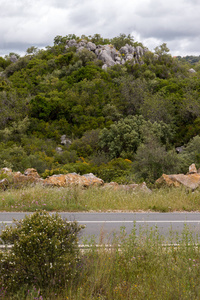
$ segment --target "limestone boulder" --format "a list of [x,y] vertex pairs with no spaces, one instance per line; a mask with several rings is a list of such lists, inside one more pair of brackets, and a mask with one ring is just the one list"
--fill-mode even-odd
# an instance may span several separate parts
[[32,168],[29,168],[24,171],[24,175],[28,177],[39,178],[40,178],[40,177],[36,169]]
[[189,173],[187,174],[193,174],[197,173],[197,170],[195,164],[194,163],[190,165],[189,168]]
[[193,190],[197,189],[200,185],[200,174],[198,173],[195,173],[186,175],[182,174],[177,174],[169,175],[163,174],[156,182],[157,186],[167,186],[171,187],[172,186],[177,187],[184,186]]
[[193,190],[198,189],[196,188],[200,187],[200,174],[197,170],[195,164],[193,164],[189,166],[189,171],[186,175],[182,174],[175,174],[169,175],[163,174],[160,178],[156,180],[156,185],[159,187],[164,186],[173,187],[171,186],[177,187],[184,186]]
[[98,59],[102,60],[104,64],[106,64],[108,67],[113,66],[116,64],[113,58],[116,53],[115,54],[116,50],[116,49],[111,48],[110,45],[104,45],[103,47],[96,49],[95,54],[96,54]]
[[29,184],[35,184],[43,181],[43,180],[39,175],[35,169],[31,168],[26,170],[25,170],[23,175],[21,172],[14,172],[12,173],[13,181],[14,186],[21,186]]
[[43,183],[45,184],[43,185],[51,186],[55,186],[62,187],[66,186],[66,180],[65,175],[61,174],[57,175],[53,175],[46,178]]
[[192,68],[188,70],[190,73],[196,73],[196,71]]
[[26,169],[23,174],[20,172],[13,172],[11,169],[7,168],[2,168],[0,171],[1,177],[6,177],[1,180],[0,185],[1,188],[5,189],[9,186],[17,187],[29,184],[29,183],[34,184],[40,182],[44,181],[43,180],[39,175],[36,169],[32,168]]
[[100,186],[104,184],[103,180],[99,178],[98,178],[94,175],[92,173],[83,175],[82,176],[78,174],[74,173],[68,173],[70,174],[62,175],[64,174],[55,175],[47,177],[44,181],[44,185],[54,186],[63,187],[77,186],[82,187],[96,186]]
[[13,54],[13,55],[10,56],[10,61],[14,63],[18,61],[18,60],[17,56]]
[[87,49],[91,51],[95,51],[96,49],[96,45],[94,43],[90,42],[88,42],[86,48],[87,46]]

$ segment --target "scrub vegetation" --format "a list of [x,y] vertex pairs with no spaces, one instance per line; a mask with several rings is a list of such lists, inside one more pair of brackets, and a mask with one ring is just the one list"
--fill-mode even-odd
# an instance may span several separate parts
[[[195,162],[198,168],[200,164],[200,65],[198,57],[172,57],[165,43],[155,48],[154,52],[146,51],[140,62],[135,64],[131,60],[122,65],[115,65],[103,71],[102,66],[103,62],[97,59],[94,53],[87,50],[77,53],[75,47],[66,48],[66,40],[74,39],[79,42],[82,38],[97,45],[109,44],[113,45],[118,49],[128,43],[133,46],[144,46],[138,42],[130,35],[121,34],[113,39],[105,39],[99,35],[78,37],[72,34],[63,37],[59,36],[55,37],[53,46],[48,46],[44,49],[40,50],[33,46],[28,49],[24,57],[11,53],[5,57],[0,57],[0,168],[5,167],[11,168],[15,171],[23,171],[28,168],[34,168],[44,177],[50,174],[73,172],[82,174],[91,172],[100,177],[105,181],[116,181],[121,183],[134,182],[143,182],[152,183],[164,173],[186,173],[190,164]],[[184,150],[177,154],[174,148],[184,146]],[[61,138],[65,134],[67,143],[61,145]],[[188,72],[192,67],[196,72]],[[13,63],[13,54],[17,59]]]
[[14,243],[13,249],[3,251],[0,256],[1,289],[0,294],[3,299],[24,299],[28,300],[39,299],[81,299],[106,299],[110,300],[121,299],[200,299],[200,250],[197,241],[198,236],[192,235],[186,225],[180,237],[169,231],[168,242],[160,235],[156,227],[152,228],[141,227],[137,235],[134,224],[131,235],[127,236],[125,228],[121,228],[120,237],[113,237],[111,249],[102,243],[102,247],[98,247],[94,240],[84,241],[91,246],[80,251],[76,242],[78,233],[81,229],[74,223],[67,223],[55,215],[50,216],[45,212],[37,212],[20,222],[16,222],[17,227],[8,227],[1,235],[1,239],[5,244]]

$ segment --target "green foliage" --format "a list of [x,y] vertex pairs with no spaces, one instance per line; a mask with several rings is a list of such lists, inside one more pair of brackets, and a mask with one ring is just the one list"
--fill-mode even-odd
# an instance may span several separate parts
[[0,129],[3,129],[7,126],[9,126],[11,122],[16,121],[14,122],[21,120],[27,116],[27,108],[26,103],[27,99],[23,99],[17,92],[17,90],[11,89],[6,82],[4,86],[7,85],[7,88],[3,89],[3,91],[0,91]]
[[118,51],[119,49],[127,44],[133,46],[134,46],[134,37],[129,34],[127,35],[123,33],[122,33],[117,37],[113,37],[115,38],[111,39],[111,44],[113,44]]
[[17,146],[16,144],[12,143],[0,143],[0,168],[6,167],[11,168],[15,171],[23,171],[27,168],[29,167],[28,158],[25,151],[24,150],[21,146]]
[[193,163],[194,163],[198,166],[200,166],[200,136],[198,135],[197,135],[188,142],[183,150],[179,155],[179,157],[181,164],[181,170],[182,172],[186,172],[188,171],[188,167]]
[[28,56],[24,56],[26,57],[19,58],[17,61],[17,62],[9,64],[5,71],[5,73],[8,77],[12,75],[12,74],[25,68],[28,64],[31,58]]
[[128,117],[120,120],[116,123],[111,125],[109,130],[105,128],[101,131],[100,136],[99,145],[104,151],[109,153],[110,157],[113,158],[118,157],[124,153],[128,153],[126,154],[129,155],[133,154],[136,150],[140,142],[140,136],[141,130],[140,130],[142,125],[145,122],[142,116],[136,116],[132,117],[130,116]]
[[9,60],[7,60],[2,57],[0,57],[0,71],[5,70],[6,66],[7,68],[10,63],[11,65],[11,61]]
[[149,183],[153,183],[163,174],[170,174],[179,173],[180,169],[180,164],[179,166],[177,154],[175,150],[167,151],[165,147],[161,145],[155,137],[147,140],[139,146],[133,164],[133,170],[135,173],[136,178],[140,181],[145,181]]
[[0,130],[0,138],[1,136],[3,140],[7,141],[11,140],[16,141],[21,141],[21,139],[24,135],[28,129],[29,125],[30,125],[30,121],[29,121],[28,117],[26,117],[22,120],[17,122],[13,122],[10,127],[6,127],[4,130]]
[[104,38],[99,34],[98,33],[96,34],[92,35],[94,36],[89,36],[90,41],[96,44],[97,45],[101,45],[108,44],[110,43],[110,39]]
[[102,149],[109,154],[111,158],[119,157],[120,156],[126,158],[133,158],[134,154],[137,150],[140,144],[144,141],[146,137],[157,136],[159,140],[165,143],[172,138],[172,134],[171,130],[169,126],[162,122],[158,123],[158,122],[151,123],[150,121],[146,121],[142,116],[129,116],[124,119],[119,120],[117,123],[111,125],[109,129],[103,129],[100,133],[99,140],[99,144]]
[[[122,34],[112,39],[103,38],[100,34],[79,37],[73,34],[55,37],[53,46],[40,50],[33,46],[27,49],[27,53],[24,57],[11,53],[4,58],[0,58],[0,133],[1,143],[0,150],[1,166],[11,166],[15,169],[23,170],[27,167],[36,167],[40,173],[53,169],[57,170],[68,164],[68,169],[79,172],[95,170],[97,173],[99,166],[115,158],[129,158],[133,161],[139,146],[147,144],[151,139],[153,144],[156,136],[163,153],[171,155],[170,150],[180,145],[187,144],[191,138],[199,134],[200,102],[200,71],[198,57],[174,58],[170,55],[166,42],[155,48],[154,52],[146,51],[140,62],[127,61],[124,65],[117,64],[104,70],[102,68],[103,61],[97,60],[95,53],[86,49],[76,52],[76,47],[66,48],[66,40],[75,39],[78,43],[82,39],[93,42],[97,45],[112,44],[118,49],[126,44],[134,46],[141,45],[129,34]],[[60,147],[60,141],[61,135],[66,135],[72,142],[71,146],[62,146],[62,153],[56,153],[56,147]],[[118,171],[119,174],[113,177],[109,169],[107,178],[117,178],[125,176]],[[76,163],[78,157],[84,157],[89,164],[86,169],[86,162]],[[183,155],[182,167],[192,160]],[[11,55],[15,55],[19,59],[13,64],[10,59]],[[192,74],[188,70],[192,67],[197,71]],[[145,178],[153,178],[157,175],[148,174]],[[146,165],[143,172],[146,174]],[[100,139],[98,133],[100,129]]]
[[77,236],[82,227],[75,222],[69,222],[65,219],[64,221],[58,214],[51,215],[46,212],[40,211],[25,217],[25,219],[18,221],[14,221],[15,227],[7,227],[1,234],[0,238],[5,245],[12,244],[14,245],[10,251],[6,251],[2,254],[0,263],[1,267],[0,270],[2,283],[3,287],[12,292],[17,291],[21,285],[26,287],[35,286],[41,289],[45,292],[45,290],[51,287],[56,287],[67,286],[70,279],[75,276],[74,269],[78,259],[78,253]]
[[28,54],[37,54],[38,50],[38,48],[34,46],[32,46],[30,47],[26,50],[27,55]]
[[84,48],[76,54],[78,58],[78,59],[82,61],[83,66],[85,66],[89,63],[95,60],[96,59],[96,55],[92,52]]
[[63,167],[59,168],[55,168],[54,170],[54,168],[50,170],[44,170],[46,171],[42,173],[42,176],[44,179],[48,177],[49,176],[51,176],[57,174],[68,174],[68,171]]
[[78,156],[87,157],[91,155],[99,150],[99,146],[98,144],[99,140],[99,136],[100,130],[99,129],[95,129],[97,130],[86,131],[81,138],[81,139],[74,140],[69,149],[72,150],[76,150]]
[[153,50],[155,50],[155,54],[159,55],[163,55],[168,53],[169,52],[169,48],[168,48],[166,43],[161,44],[163,45],[158,46]]
[[95,168],[94,171],[97,175],[99,177],[105,181],[106,182],[110,182],[114,181],[120,183],[126,183],[130,180],[130,176],[132,164],[133,163],[129,160],[127,159],[117,158],[112,160],[106,164],[102,164],[99,168]]

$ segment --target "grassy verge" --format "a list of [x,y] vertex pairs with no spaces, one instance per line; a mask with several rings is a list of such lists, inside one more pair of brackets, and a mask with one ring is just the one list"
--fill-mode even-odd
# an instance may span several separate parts
[[164,247],[162,238],[155,228],[147,230],[141,230],[139,236],[136,236],[135,228],[133,228],[131,236],[127,236],[122,227],[121,236],[114,242],[112,250],[108,251],[105,247],[100,250],[96,248],[95,244],[91,242],[92,246],[89,250],[80,253],[80,259],[77,265],[75,266],[77,275],[63,287],[59,289],[52,286],[51,290],[42,290],[34,288],[34,284],[28,288],[23,287],[14,295],[10,294],[8,298],[5,291],[4,299],[24,299],[28,300],[37,299],[63,299],[80,300],[84,299],[91,300],[103,299],[110,300],[131,299],[136,299],[140,300],[147,299],[177,300],[182,299],[200,299],[200,248],[196,244],[196,240],[188,230],[186,226],[181,236],[177,237],[178,247]]
[[44,209],[48,211],[88,211],[92,210],[99,211],[117,210],[128,211],[138,211],[140,210],[149,211],[147,210],[164,212],[179,211],[196,211],[200,210],[200,194],[198,190],[193,193],[183,188],[175,189],[163,189],[155,190],[151,193],[126,191],[121,190],[107,189],[93,187],[88,189],[72,188],[50,188],[37,185],[36,186],[17,189],[8,189],[10,190],[0,192],[0,211],[35,211],[39,209]]

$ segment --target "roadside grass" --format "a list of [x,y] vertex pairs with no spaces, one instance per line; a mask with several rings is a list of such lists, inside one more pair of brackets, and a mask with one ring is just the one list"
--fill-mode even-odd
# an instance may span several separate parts
[[200,211],[200,193],[198,190],[192,192],[184,188],[168,188],[156,189],[149,193],[142,191],[135,192],[131,191],[118,190],[94,187],[86,189],[82,189],[78,187],[69,188],[49,187],[44,187],[40,185],[36,185],[17,189],[9,189],[5,191],[0,191],[0,211],[34,211],[44,209],[48,211],[113,211],[117,210],[124,211],[156,211],[161,212],[184,211]]
[[156,227],[148,228],[141,228],[139,235],[136,234],[136,229],[134,226],[131,235],[126,235],[125,228],[122,228],[120,236],[115,238],[111,249],[109,251],[104,245],[100,250],[91,239],[91,248],[81,252],[79,262],[75,267],[77,276],[60,288],[52,286],[49,290],[36,289],[34,285],[28,287],[22,286],[16,294],[8,294],[2,290],[3,299],[22,299],[29,300],[36,299],[40,300],[47,299],[93,300],[102,299],[108,300],[135,299],[140,300],[147,299],[149,300],[160,299],[164,300],[175,299],[189,300],[200,299],[200,246],[197,242],[197,238],[192,235],[186,225],[180,236],[171,236],[180,245],[176,246],[163,245],[163,238],[158,232]]

